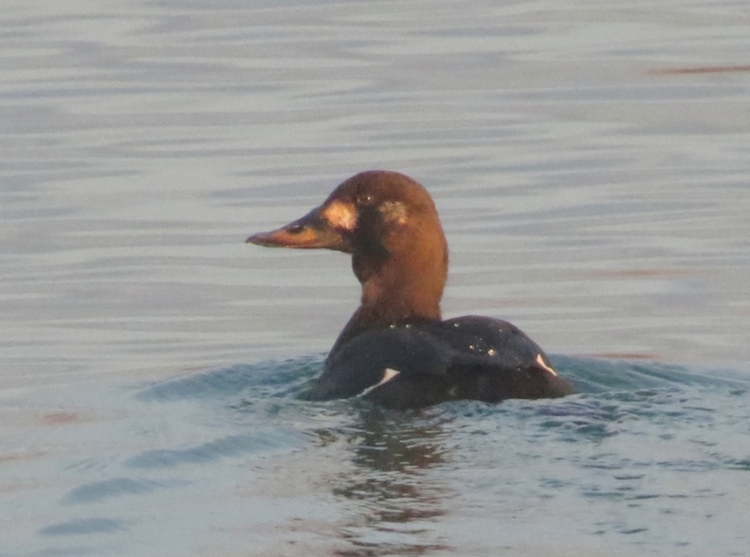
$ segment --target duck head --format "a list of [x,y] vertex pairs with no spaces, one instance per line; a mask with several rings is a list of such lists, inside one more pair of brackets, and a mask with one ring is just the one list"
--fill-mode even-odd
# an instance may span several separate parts
[[354,317],[364,321],[397,321],[417,317],[440,319],[440,303],[447,275],[448,249],[438,215],[432,199],[423,186],[405,175],[389,171],[368,171],[357,174],[340,184],[322,204],[301,218],[275,230],[253,234],[246,241],[262,246],[309,249],[324,248],[351,254],[353,271],[362,285],[362,304]]

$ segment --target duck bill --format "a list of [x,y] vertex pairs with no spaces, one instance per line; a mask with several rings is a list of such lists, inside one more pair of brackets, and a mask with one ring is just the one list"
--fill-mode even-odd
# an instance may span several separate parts
[[321,216],[321,209],[315,209],[303,217],[275,230],[257,233],[249,237],[245,242],[268,247],[279,247],[305,249],[328,249],[349,252],[348,244],[341,234],[330,226],[329,222]]

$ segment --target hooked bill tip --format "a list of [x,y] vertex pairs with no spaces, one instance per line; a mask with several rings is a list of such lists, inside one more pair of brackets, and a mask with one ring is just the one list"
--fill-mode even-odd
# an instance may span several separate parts
[[249,243],[266,247],[294,247],[291,242],[291,239],[284,229],[272,231],[255,233],[247,238],[246,243]]
[[257,233],[250,236],[246,239],[245,243],[249,243],[261,245],[262,244],[265,233]]
[[254,234],[247,238],[246,243],[251,243],[265,247],[292,248],[333,248],[334,244],[338,239],[338,236],[322,234],[310,227],[305,226],[301,226],[296,223],[292,223],[279,229],[266,232],[262,232]]

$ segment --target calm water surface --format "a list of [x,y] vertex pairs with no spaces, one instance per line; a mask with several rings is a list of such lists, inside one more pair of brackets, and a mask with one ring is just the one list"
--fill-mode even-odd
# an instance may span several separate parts
[[[750,19],[744,2],[464,2],[444,0],[399,2],[73,1],[44,4],[7,0],[0,17],[0,556],[400,555],[747,555],[750,487]],[[249,233],[290,221],[317,204],[345,177],[368,168],[397,169],[423,182],[435,196],[452,250],[452,267],[444,304],[445,315],[480,313],[513,320],[543,345],[582,393],[559,401],[448,404],[419,413],[388,413],[354,401],[313,404],[295,398],[321,370],[323,355],[357,304],[358,287],[342,254],[263,250],[243,243]]]

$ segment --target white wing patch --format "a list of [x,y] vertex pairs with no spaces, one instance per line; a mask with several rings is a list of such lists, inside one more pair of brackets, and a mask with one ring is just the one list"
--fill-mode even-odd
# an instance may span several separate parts
[[367,388],[362,391],[358,396],[362,397],[365,396],[375,389],[391,381],[397,377],[401,373],[398,371],[390,368],[386,368],[383,373],[383,377],[381,379],[378,383]]
[[554,376],[558,375],[556,371],[547,364],[544,361],[541,354],[538,354],[535,361],[542,368],[549,372]]

